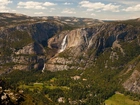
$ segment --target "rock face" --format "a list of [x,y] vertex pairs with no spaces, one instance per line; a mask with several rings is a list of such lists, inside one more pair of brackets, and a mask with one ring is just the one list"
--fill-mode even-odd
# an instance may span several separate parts
[[26,46],[25,46],[21,49],[14,53],[17,55],[24,54],[25,55],[29,55],[40,54],[40,55],[45,53],[45,51],[43,47],[41,46],[43,45],[39,45],[41,44],[34,42],[36,43],[32,43]]
[[[117,41],[117,44],[120,40],[127,41],[131,40],[136,39],[139,33],[139,28],[138,30],[133,27],[121,24],[115,25],[104,24],[102,25],[98,25],[91,28],[82,28],[70,31],[71,32],[66,32],[59,35],[54,36],[53,39],[54,40],[50,39],[51,40],[49,44],[52,45],[55,43],[56,46],[55,47],[59,48],[61,50],[60,48],[61,44],[59,43],[64,41],[62,40],[66,38],[66,44],[67,42],[65,49],[73,48],[77,48],[76,53],[78,53],[74,55],[79,55],[79,52],[81,52],[83,50],[85,51],[92,48],[97,49],[97,53],[98,53],[102,52],[105,48],[110,47],[112,47],[115,41]],[[120,46],[117,45],[115,46],[120,48]],[[51,46],[52,48],[54,47],[52,46]],[[132,34],[134,35],[131,35]]]
[[[125,55],[125,53],[120,43],[123,41],[124,42],[131,42],[131,41],[136,39],[138,36],[140,32],[139,31],[140,29],[128,25],[120,24],[115,25],[111,24],[105,24],[101,25],[98,25],[94,26],[91,28],[80,28],[75,30],[62,32],[62,33],[51,38],[50,38],[48,42],[49,46],[51,49],[56,48],[58,49],[58,53],[53,58],[49,59],[46,65],[48,69],[49,70],[53,71],[62,70],[63,67],[65,70],[72,69],[83,69],[89,66],[91,60],[94,60],[95,56],[97,56],[101,53],[103,53],[105,49],[111,48],[112,50],[117,49],[119,49],[122,54]],[[113,52],[110,55],[110,59],[112,59],[112,61],[117,60],[119,57],[116,52],[111,51]],[[82,67],[78,66],[82,63],[84,63],[84,67]],[[92,55],[88,55],[89,51],[94,51],[90,54]],[[67,63],[68,61],[72,63]],[[78,58],[80,57],[81,59]],[[89,60],[84,60],[87,59]]]
[[[28,69],[36,69],[40,68],[40,70],[44,68],[43,64],[47,70],[54,71],[66,70],[71,69],[84,69],[94,64],[96,57],[105,51],[106,49],[111,48],[112,50],[110,56],[110,60],[111,58],[114,63],[114,61],[119,59],[119,57],[115,51],[113,50],[118,49],[119,49],[122,54],[125,55],[125,51],[122,47],[121,42],[125,42],[132,43],[130,42],[136,39],[137,43],[140,44],[139,41],[139,37],[140,29],[138,26],[137,28],[131,25],[121,24],[123,23],[117,24],[101,24],[95,25],[91,27],[85,28],[81,28],[70,30],[68,30],[62,31],[65,26],[66,25],[56,22],[41,22],[39,23],[34,23],[25,25],[20,25],[0,31],[0,40],[2,40],[0,44],[0,48],[1,48],[0,52],[1,56],[0,62],[4,64],[10,63],[14,63],[14,66],[11,66],[15,69],[21,69],[19,70]],[[105,66],[106,68],[108,67],[107,62]]]
[[140,95],[140,72],[136,70],[135,70],[130,77],[123,85],[125,89],[134,93],[139,93]]
[[[0,61],[2,65],[1,65],[4,70],[3,65],[9,65],[7,64],[12,63],[14,64],[10,66],[9,69],[14,68],[12,69],[24,70],[35,69],[39,69],[39,70],[43,69],[43,66],[46,61],[46,57],[45,54],[46,52],[44,46],[45,48],[48,44],[48,39],[53,36],[62,29],[62,24],[57,23],[53,22],[41,22],[39,23],[35,23],[23,25],[14,26],[0,31]],[[5,71],[7,71],[6,69]]]

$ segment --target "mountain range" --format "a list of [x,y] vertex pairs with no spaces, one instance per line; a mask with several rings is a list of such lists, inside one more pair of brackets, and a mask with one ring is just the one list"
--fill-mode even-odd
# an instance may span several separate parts
[[[81,73],[77,76],[72,78],[78,79],[83,76],[83,80],[87,81],[91,80],[94,82],[100,78],[108,79],[107,81],[115,80],[115,83],[119,85],[122,88],[114,91],[114,92],[123,90],[135,94],[140,95],[140,19],[136,19],[121,21],[103,21],[96,19],[87,18],[67,17],[48,16],[44,17],[32,17],[19,14],[1,13],[0,16],[0,72],[1,76],[5,75],[9,75],[15,71],[39,72],[43,73],[48,72],[58,73],[67,71],[67,73],[73,73],[77,71]],[[97,75],[97,79],[93,77]],[[64,100],[61,97],[60,101]],[[100,101],[97,105],[102,103]],[[94,78],[93,80],[90,78]]]

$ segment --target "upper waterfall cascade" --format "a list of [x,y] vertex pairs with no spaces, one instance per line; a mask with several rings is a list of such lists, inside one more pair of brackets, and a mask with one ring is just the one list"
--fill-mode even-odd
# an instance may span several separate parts
[[59,52],[63,52],[65,49],[67,45],[67,35],[66,35],[63,40],[61,46],[61,48]]

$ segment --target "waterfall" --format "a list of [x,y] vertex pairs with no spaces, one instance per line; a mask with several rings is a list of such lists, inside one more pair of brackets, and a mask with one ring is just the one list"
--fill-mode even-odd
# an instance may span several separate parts
[[44,72],[45,68],[45,62],[42,70],[42,72]]
[[65,50],[67,43],[67,35],[66,35],[63,40],[61,46],[61,48],[59,52],[63,52]]

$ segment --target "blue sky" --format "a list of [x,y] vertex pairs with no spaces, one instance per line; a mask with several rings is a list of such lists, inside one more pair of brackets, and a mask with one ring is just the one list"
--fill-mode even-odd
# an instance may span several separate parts
[[140,0],[99,0],[0,0],[0,12],[6,12],[19,13],[31,16],[69,16],[82,17],[99,19],[104,20],[122,20],[126,19],[139,18],[140,16]]

